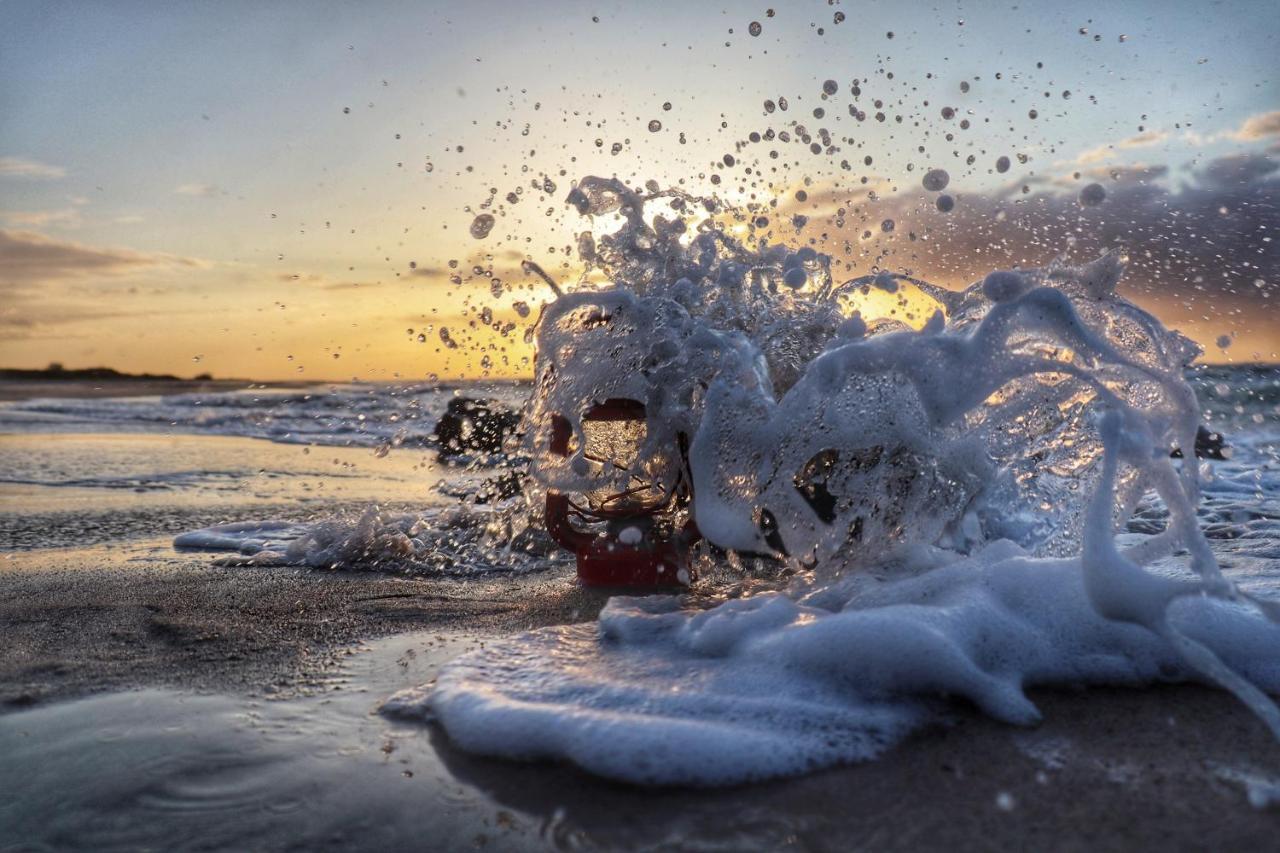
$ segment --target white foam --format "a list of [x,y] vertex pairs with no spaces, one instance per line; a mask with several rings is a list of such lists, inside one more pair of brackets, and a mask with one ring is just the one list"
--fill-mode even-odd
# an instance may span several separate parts
[[[432,689],[397,694],[383,708],[390,714],[436,718],[459,746],[482,754],[520,759],[561,758],[605,777],[636,783],[718,785],[799,773],[830,765],[872,758],[930,718],[925,701],[943,695],[966,697],[995,718],[1018,724],[1034,723],[1040,716],[1023,689],[1040,685],[1141,684],[1159,680],[1204,679],[1167,640],[1143,628],[1101,617],[1090,602],[1077,560],[1035,560],[1010,543],[996,543],[972,557],[902,580],[880,581],[864,574],[796,597],[770,593],[700,612],[680,611],[677,598],[613,598],[597,625],[545,629],[494,643],[447,666]],[[1232,604],[1197,597],[1179,603],[1171,617],[1180,631],[1218,653],[1227,665],[1267,690],[1280,690],[1280,627]]]
[[546,568],[555,556],[553,545],[519,513],[510,509],[494,510],[461,505],[415,513],[388,512],[374,505],[356,515],[332,517],[310,522],[254,521],[223,524],[181,534],[174,539],[175,549],[233,551],[239,556],[224,558],[223,563],[268,566],[296,566],[322,569],[377,570],[397,572],[479,574],[494,572],[518,573]]

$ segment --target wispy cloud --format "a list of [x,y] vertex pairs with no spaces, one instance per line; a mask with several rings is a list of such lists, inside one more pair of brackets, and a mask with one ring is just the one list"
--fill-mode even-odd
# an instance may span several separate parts
[[74,242],[58,240],[36,232],[0,229],[0,284],[15,287],[92,275],[118,275],[150,269],[169,268],[203,269],[211,266],[207,261],[162,253],[143,252],[129,249],[96,247]]
[[[1185,130],[1182,135],[1182,140],[1191,145],[1202,146],[1226,140],[1233,140],[1239,142],[1255,142],[1280,137],[1280,109],[1256,114],[1245,119],[1239,127],[1222,130],[1205,135],[1193,130]],[[1268,153],[1274,153],[1277,149],[1277,142],[1267,148]]]
[[382,282],[365,282],[350,280],[333,280],[322,274],[308,273],[281,273],[276,276],[277,280],[289,284],[298,284],[328,290],[345,290],[377,287]]
[[1169,133],[1165,131],[1149,130],[1113,143],[1104,144],[1087,150],[1078,155],[1074,161],[1061,161],[1060,165],[1076,164],[1086,166],[1102,163],[1117,158],[1117,149],[1135,149],[1157,145],[1169,139]]
[[55,179],[64,177],[67,169],[29,159],[11,156],[0,156],[0,176],[36,179]]
[[68,228],[76,228],[83,224],[83,218],[79,209],[73,207],[58,210],[46,211],[0,211],[0,218],[7,226],[15,228],[41,228],[53,226],[58,226]]
[[1127,138],[1118,142],[1118,147],[1128,149],[1147,147],[1159,144],[1169,138],[1168,132],[1162,131],[1150,130]]
[[174,190],[175,194],[196,197],[213,197],[218,195],[222,191],[216,186],[209,183],[187,183],[179,185]]
[[1254,115],[1245,120],[1239,128],[1231,136],[1240,141],[1253,141],[1280,136],[1280,110],[1275,110],[1268,112]]
[[1087,150],[1078,155],[1074,161],[1065,161],[1065,163],[1069,163],[1073,162],[1082,165],[1089,165],[1102,162],[1115,158],[1116,154],[1114,150],[1114,146],[1109,144],[1095,147]]

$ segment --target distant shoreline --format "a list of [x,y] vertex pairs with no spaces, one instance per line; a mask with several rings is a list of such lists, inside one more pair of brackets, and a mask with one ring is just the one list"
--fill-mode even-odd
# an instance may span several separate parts
[[109,367],[98,367],[71,369],[64,368],[59,365],[51,365],[44,369],[0,368],[0,380],[53,382],[74,381],[129,381],[162,382],[226,382],[249,383],[250,380],[232,378],[224,379],[216,379],[208,373],[203,373],[189,379],[185,379],[171,374],[153,374],[149,373],[135,374],[125,373]]
[[[226,392],[259,389],[312,389],[344,385],[352,382],[322,379],[265,381],[235,378],[197,378],[187,379],[166,375],[142,374],[126,374],[107,368],[56,371],[0,369],[0,404],[38,398],[116,398],[158,396],[191,393]],[[450,380],[430,384],[441,389],[468,389],[476,386],[517,386],[529,384],[529,380]],[[399,379],[354,380],[371,384],[402,385],[426,385],[425,380]]]
[[[67,398],[134,397],[196,392],[241,390],[251,387],[259,387],[259,383],[236,379],[216,380],[187,380],[175,378],[160,379],[135,377],[92,380],[44,379],[18,379],[0,375],[0,402],[10,402],[35,398]],[[297,387],[305,387],[316,383],[297,383]],[[276,388],[286,383],[270,383]]]

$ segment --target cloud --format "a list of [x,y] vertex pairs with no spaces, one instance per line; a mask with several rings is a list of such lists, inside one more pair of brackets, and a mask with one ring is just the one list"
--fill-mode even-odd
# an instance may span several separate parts
[[1147,131],[1122,140],[1118,143],[1119,147],[1127,149],[1146,147],[1156,145],[1166,140],[1170,135],[1164,131]]
[[1087,165],[1102,162],[1116,157],[1113,145],[1102,145],[1097,147],[1087,150],[1078,155],[1074,162],[1083,165]]
[[1226,190],[1255,184],[1274,175],[1280,167],[1280,163],[1265,155],[1254,153],[1240,153],[1214,159],[1201,168],[1196,176],[1201,183],[1207,186]]
[[280,273],[276,276],[277,280],[289,284],[300,284],[327,290],[345,290],[370,288],[378,286],[382,282],[365,282],[346,280],[336,281],[320,274],[311,273],[301,274]]
[[89,246],[81,243],[59,240],[35,232],[0,229],[0,335],[10,339],[33,340],[44,337],[63,340],[68,337],[66,327],[77,323],[143,316],[167,317],[178,312],[158,308],[153,301],[127,298],[137,294],[141,285],[133,283],[153,274],[208,269],[213,264],[199,259],[122,248]]
[[0,160],[0,177],[11,177],[41,179],[55,179],[64,177],[67,173],[64,168],[43,163],[33,160],[10,156],[2,156]]
[[1086,166],[1105,162],[1117,158],[1116,149],[1133,149],[1153,146],[1161,143],[1169,138],[1168,132],[1151,130],[1126,138],[1114,143],[1105,144],[1083,151],[1072,161],[1061,161],[1061,165],[1077,164]]
[[15,228],[40,228],[52,226],[58,226],[70,228],[78,228],[83,222],[81,211],[73,207],[59,210],[47,211],[0,211],[0,217],[7,226]]
[[211,265],[206,261],[161,253],[142,252],[129,249],[94,247],[74,242],[57,240],[35,232],[0,229],[0,286],[13,286],[69,279],[89,275],[117,275],[158,268],[177,268],[200,269]]
[[[1225,140],[1233,140],[1239,142],[1254,142],[1280,137],[1280,109],[1247,117],[1238,128],[1222,130],[1206,135],[1190,130],[1185,130],[1182,135],[1182,140],[1189,145],[1204,146]],[[1268,152],[1275,153],[1279,140],[1267,148]]]
[[215,185],[204,183],[186,183],[178,186],[174,189],[175,194],[197,197],[214,197],[220,194],[221,190]]
[[442,266],[428,266],[418,265],[410,270],[409,275],[417,277],[438,278],[446,277],[454,271]]
[[[864,273],[873,265],[954,287],[965,286],[993,269],[1040,266],[1063,254],[1073,261],[1086,261],[1109,249],[1126,254],[1129,262],[1122,286],[1126,294],[1178,325],[1220,326],[1217,334],[1255,326],[1280,347],[1280,213],[1280,161],[1254,151],[1215,158],[1190,171],[1174,173],[1164,165],[1098,167],[1079,179],[1037,184],[1019,180],[1013,193],[1006,187],[967,193],[964,178],[953,178],[948,190],[957,203],[949,214],[935,207],[936,195],[914,188],[873,201],[833,189],[809,192],[819,210],[845,209],[844,216],[812,217],[801,236],[827,235],[826,245],[848,277]],[[1087,208],[1078,201],[1081,188],[1097,181],[1107,192],[1101,204]],[[891,233],[881,233],[882,221],[895,220]],[[797,212],[813,214],[812,207],[802,204]]]
[[1254,141],[1272,137],[1280,136],[1280,110],[1274,110],[1269,112],[1251,116],[1243,122],[1241,126],[1231,134],[1232,138],[1242,141]]

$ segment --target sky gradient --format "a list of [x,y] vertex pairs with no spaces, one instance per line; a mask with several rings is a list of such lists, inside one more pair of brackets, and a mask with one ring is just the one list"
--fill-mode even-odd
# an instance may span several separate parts
[[[584,227],[603,234],[609,223],[585,223],[563,202],[573,180],[592,173],[672,187],[778,213],[770,241],[817,241],[858,275],[878,264],[958,287],[996,266],[1042,263],[1061,253],[1081,262],[1108,248],[1132,259],[1125,293],[1201,342],[1208,360],[1275,361],[1280,347],[1279,180],[1280,90],[1274,53],[1280,34],[1277,3],[896,3],[824,3],[774,4],[645,3],[0,3],[0,366],[39,367],[47,363],[265,379],[372,379],[526,375],[530,353],[521,333],[551,292],[519,270],[531,258],[564,283],[578,279],[568,247]],[[943,216],[919,183],[924,170],[947,168],[957,208]],[[498,221],[488,238],[474,240],[467,228],[485,203]],[[1108,190],[1102,205],[1081,208],[1078,191],[1095,180]],[[809,217],[803,229],[782,228],[783,214]],[[1008,173],[993,168],[999,156],[1013,158]],[[784,96],[790,109],[766,112]]]

